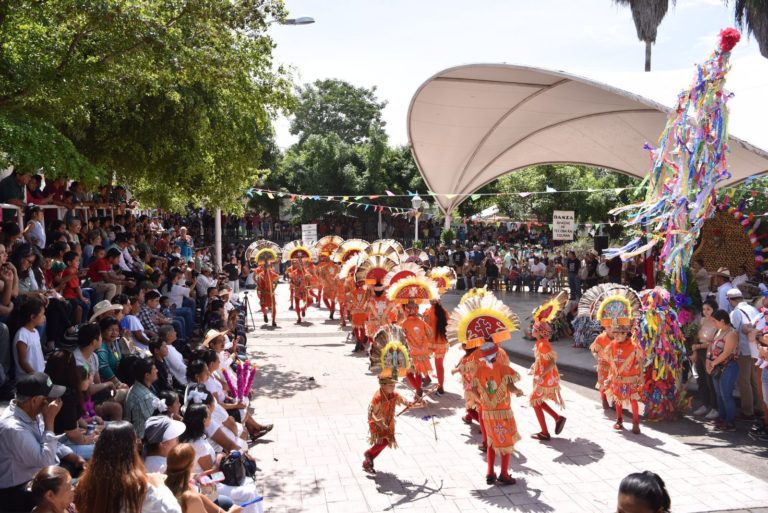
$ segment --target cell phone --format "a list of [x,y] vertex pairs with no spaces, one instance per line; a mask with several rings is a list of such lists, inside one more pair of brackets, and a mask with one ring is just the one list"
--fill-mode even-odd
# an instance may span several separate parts
[[210,476],[206,475],[202,476],[201,476],[199,480],[200,484],[205,485],[209,485],[213,482]]
[[210,481],[216,483],[223,482],[225,478],[224,473],[220,471],[214,473],[210,475]]

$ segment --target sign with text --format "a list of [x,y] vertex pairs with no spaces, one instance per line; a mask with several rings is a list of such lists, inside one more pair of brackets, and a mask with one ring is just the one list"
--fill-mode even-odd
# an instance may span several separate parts
[[302,241],[305,246],[314,244],[317,240],[317,224],[302,224]]
[[574,231],[575,211],[562,211],[556,210],[553,212],[552,235],[552,239],[556,241],[572,241],[574,238]]

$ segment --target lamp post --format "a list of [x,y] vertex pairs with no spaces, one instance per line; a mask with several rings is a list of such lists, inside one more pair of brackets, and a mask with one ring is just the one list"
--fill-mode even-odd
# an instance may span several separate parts
[[422,198],[417,194],[412,197],[412,206],[414,210],[415,218],[415,237],[414,241],[415,243],[419,241],[419,234],[418,230],[419,222],[419,210],[423,203]]
[[299,17],[297,18],[287,19],[283,20],[280,24],[285,25],[306,25],[315,23],[314,18],[310,17]]

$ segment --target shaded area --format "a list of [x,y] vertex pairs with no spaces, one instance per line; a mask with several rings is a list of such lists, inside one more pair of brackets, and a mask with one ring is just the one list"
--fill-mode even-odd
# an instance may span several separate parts
[[385,495],[403,495],[400,499],[392,503],[390,507],[386,508],[387,511],[395,509],[398,506],[404,504],[411,504],[421,501],[441,492],[443,488],[443,484],[442,479],[437,487],[432,487],[428,485],[429,479],[425,478],[423,483],[419,484],[397,478],[394,474],[387,472],[377,472],[375,475],[368,477],[376,482],[376,487],[378,492]]
[[258,367],[258,372],[254,381],[254,386],[257,390],[257,394],[263,396],[275,399],[282,399],[291,397],[300,392],[312,390],[319,388],[319,386],[311,376],[306,376],[295,371],[286,371],[280,370],[277,364],[272,363],[268,363]]

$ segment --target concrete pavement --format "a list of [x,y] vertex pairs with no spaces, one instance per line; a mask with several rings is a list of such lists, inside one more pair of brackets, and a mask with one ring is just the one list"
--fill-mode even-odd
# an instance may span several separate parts
[[[485,485],[485,457],[476,449],[480,439],[478,427],[469,428],[459,419],[463,413],[460,382],[448,373],[460,356],[455,347],[446,356],[446,394],[425,408],[406,413],[397,420],[399,450],[386,449],[376,461],[377,474],[373,477],[361,471],[362,453],[367,447],[367,405],[377,387],[376,377],[367,371],[368,358],[352,354],[337,321],[329,321],[327,310],[308,309],[308,323],[298,326],[293,312],[288,310],[287,285],[278,286],[278,329],[258,326],[249,337],[249,351],[259,364],[254,405],[258,419],[275,423],[275,429],[252,450],[260,466],[259,482],[265,494],[265,506],[269,512],[317,512],[344,513],[394,511],[441,512],[460,511],[601,512],[614,511],[618,482],[628,473],[649,469],[658,473],[667,481],[675,513],[758,508],[768,505],[768,483],[649,425],[643,425],[643,435],[612,431],[613,420],[580,385],[563,384],[568,422],[562,435],[545,444],[528,437],[539,430],[534,415],[524,398],[514,400],[513,407],[523,439],[510,468],[519,483],[508,487]],[[537,298],[514,300],[513,309],[520,314],[530,311],[538,302]],[[531,390],[526,368],[515,366],[523,376],[522,389]],[[739,446],[730,449],[731,459],[740,458]],[[457,295],[445,298],[446,308],[457,302]],[[520,350],[530,351],[530,343],[520,341]],[[402,384],[399,391],[410,398],[410,393]]]

